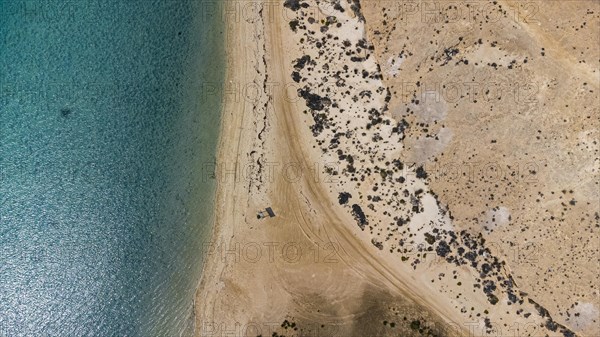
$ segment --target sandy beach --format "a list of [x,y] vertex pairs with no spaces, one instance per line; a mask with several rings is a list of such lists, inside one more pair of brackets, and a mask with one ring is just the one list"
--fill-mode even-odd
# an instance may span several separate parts
[[[528,19],[535,8],[522,8],[517,21],[513,15],[502,15],[492,22],[486,14],[521,5],[503,1],[480,9],[473,19],[423,20],[423,7],[407,8],[388,1],[285,1],[225,2],[227,75],[221,90],[224,97],[218,157],[214,171],[217,184],[214,230],[211,241],[204,244],[206,261],[196,299],[196,336],[592,336],[598,326],[598,105],[598,46],[589,46],[589,38],[598,39],[598,2],[538,3],[534,22]],[[519,99],[485,98],[498,82],[523,89]],[[444,91],[457,82],[463,90],[479,83],[478,97]],[[276,216],[256,217],[269,206]],[[568,34],[564,30],[576,24],[583,27]],[[584,26],[577,15],[589,18]],[[458,170],[451,178],[448,167]]]

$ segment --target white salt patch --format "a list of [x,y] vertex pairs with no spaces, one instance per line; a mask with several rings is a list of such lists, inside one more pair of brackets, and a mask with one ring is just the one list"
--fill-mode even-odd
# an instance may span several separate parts
[[400,56],[399,57],[395,57],[391,56],[387,61],[387,66],[385,70],[386,70],[388,75],[394,77],[399,73],[400,67],[402,63],[403,63],[405,59]]
[[566,320],[573,328],[577,330],[581,330],[586,329],[593,326],[597,326],[599,321],[599,311],[594,304],[590,303],[578,303],[573,309],[569,310],[571,317]]
[[370,58],[362,62],[364,69],[370,72],[376,72],[377,70],[377,64],[375,60],[375,57],[370,57]]
[[414,215],[409,223],[409,226],[411,233],[415,234],[411,239],[415,241],[416,244],[425,244],[425,238],[424,233],[427,232],[431,233],[432,228],[444,229],[449,231],[455,229],[448,217],[440,215],[440,209],[437,204],[436,200],[431,194],[425,194],[421,199],[421,204],[424,211]]
[[507,225],[510,221],[510,212],[508,208],[501,206],[489,210],[486,214],[486,218],[484,224],[484,229],[490,231],[498,227]]
[[445,149],[452,139],[453,134],[450,128],[441,128],[439,132],[434,135],[438,138],[425,137],[417,139],[411,145],[411,152],[406,154],[408,161],[422,166],[428,159],[438,155]]
[[394,118],[398,120],[408,115],[410,110],[418,120],[418,122],[430,124],[436,121],[442,121],[447,117],[448,111],[448,107],[446,102],[442,95],[438,92],[433,90],[431,91],[424,90],[418,94],[416,99],[419,100],[419,104],[411,103],[405,105],[403,104],[394,109],[392,114]]

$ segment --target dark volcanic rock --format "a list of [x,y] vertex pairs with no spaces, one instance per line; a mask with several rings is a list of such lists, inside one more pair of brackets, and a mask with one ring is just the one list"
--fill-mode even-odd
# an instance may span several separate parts
[[360,0],[353,0],[351,7],[352,10],[359,19],[359,21],[365,22],[365,19],[361,11],[361,7]]
[[436,249],[437,255],[441,256],[442,257],[446,257],[451,251],[450,246],[445,242],[447,241],[440,241]]
[[489,294],[487,295],[488,297],[488,301],[491,303],[489,304],[496,305],[494,304],[498,303],[499,299],[493,294]]
[[475,261],[477,256],[475,252],[471,251],[464,254],[464,257],[472,262],[474,262]]
[[490,273],[492,271],[492,267],[487,263],[483,263],[481,267],[482,267],[482,272],[484,275]]
[[298,73],[300,72],[294,71],[292,74],[292,78],[295,82],[299,83],[302,78],[300,74]]
[[303,69],[306,65],[307,64],[311,62],[311,58],[309,55],[305,55],[295,60],[296,64],[293,67],[299,70]]
[[371,241],[373,245],[379,249],[379,250],[383,250],[383,248],[384,248],[382,243],[373,238]]
[[419,166],[416,170],[416,174],[417,178],[419,178],[426,179],[428,176],[425,170],[422,166]]
[[538,304],[538,303],[531,299],[528,299],[529,304],[533,304],[538,313],[541,317],[548,317],[550,316],[548,311],[543,307]]
[[292,31],[296,32],[297,30],[298,24],[299,26],[299,21],[297,20],[293,20],[289,22],[289,25]]
[[551,319],[548,319],[545,325],[547,329],[548,329],[554,332],[558,329],[558,324]]
[[338,197],[339,202],[341,205],[346,204],[347,204],[348,200],[353,196],[350,193],[346,192],[341,192]]
[[307,8],[308,6],[308,4],[304,3],[299,0],[285,0],[284,3],[284,7],[288,8],[294,11],[296,11],[300,9],[301,8]]
[[490,280],[485,280],[483,283],[483,289],[484,293],[489,295],[490,294],[496,289],[496,286],[494,282]]
[[507,291],[507,295],[509,299],[512,303],[517,303],[518,301],[518,299],[516,295],[511,291]]
[[368,222],[364,213],[359,205],[353,203],[352,208],[352,213],[356,220],[360,228],[364,230],[364,228],[368,223]]
[[326,97],[322,97],[316,94],[311,93],[309,89],[298,89],[298,95],[305,99],[307,107],[311,109],[316,111],[320,111],[324,109],[325,105],[331,105],[331,100]]

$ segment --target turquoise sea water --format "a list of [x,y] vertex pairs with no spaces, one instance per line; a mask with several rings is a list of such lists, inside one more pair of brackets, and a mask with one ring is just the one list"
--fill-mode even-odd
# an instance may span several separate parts
[[0,0],[0,336],[166,336],[189,335],[192,328],[192,303],[201,268],[201,243],[210,232],[214,188],[212,181],[204,182],[199,175],[201,164],[214,160],[220,112],[216,97],[209,101],[200,101],[203,81],[219,81],[223,73],[221,28],[216,17],[204,15],[205,7],[200,1],[178,0],[142,0],[38,1]]

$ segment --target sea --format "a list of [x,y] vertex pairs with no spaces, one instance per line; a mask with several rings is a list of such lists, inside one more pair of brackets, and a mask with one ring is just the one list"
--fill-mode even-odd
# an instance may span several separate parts
[[223,26],[217,2],[193,0],[80,0],[73,1],[24,0],[0,0],[0,336],[192,336],[194,328],[194,309],[195,291],[201,275],[203,247],[211,232],[215,184],[210,168],[214,166],[220,119],[220,97],[211,88],[222,81],[225,72]]

